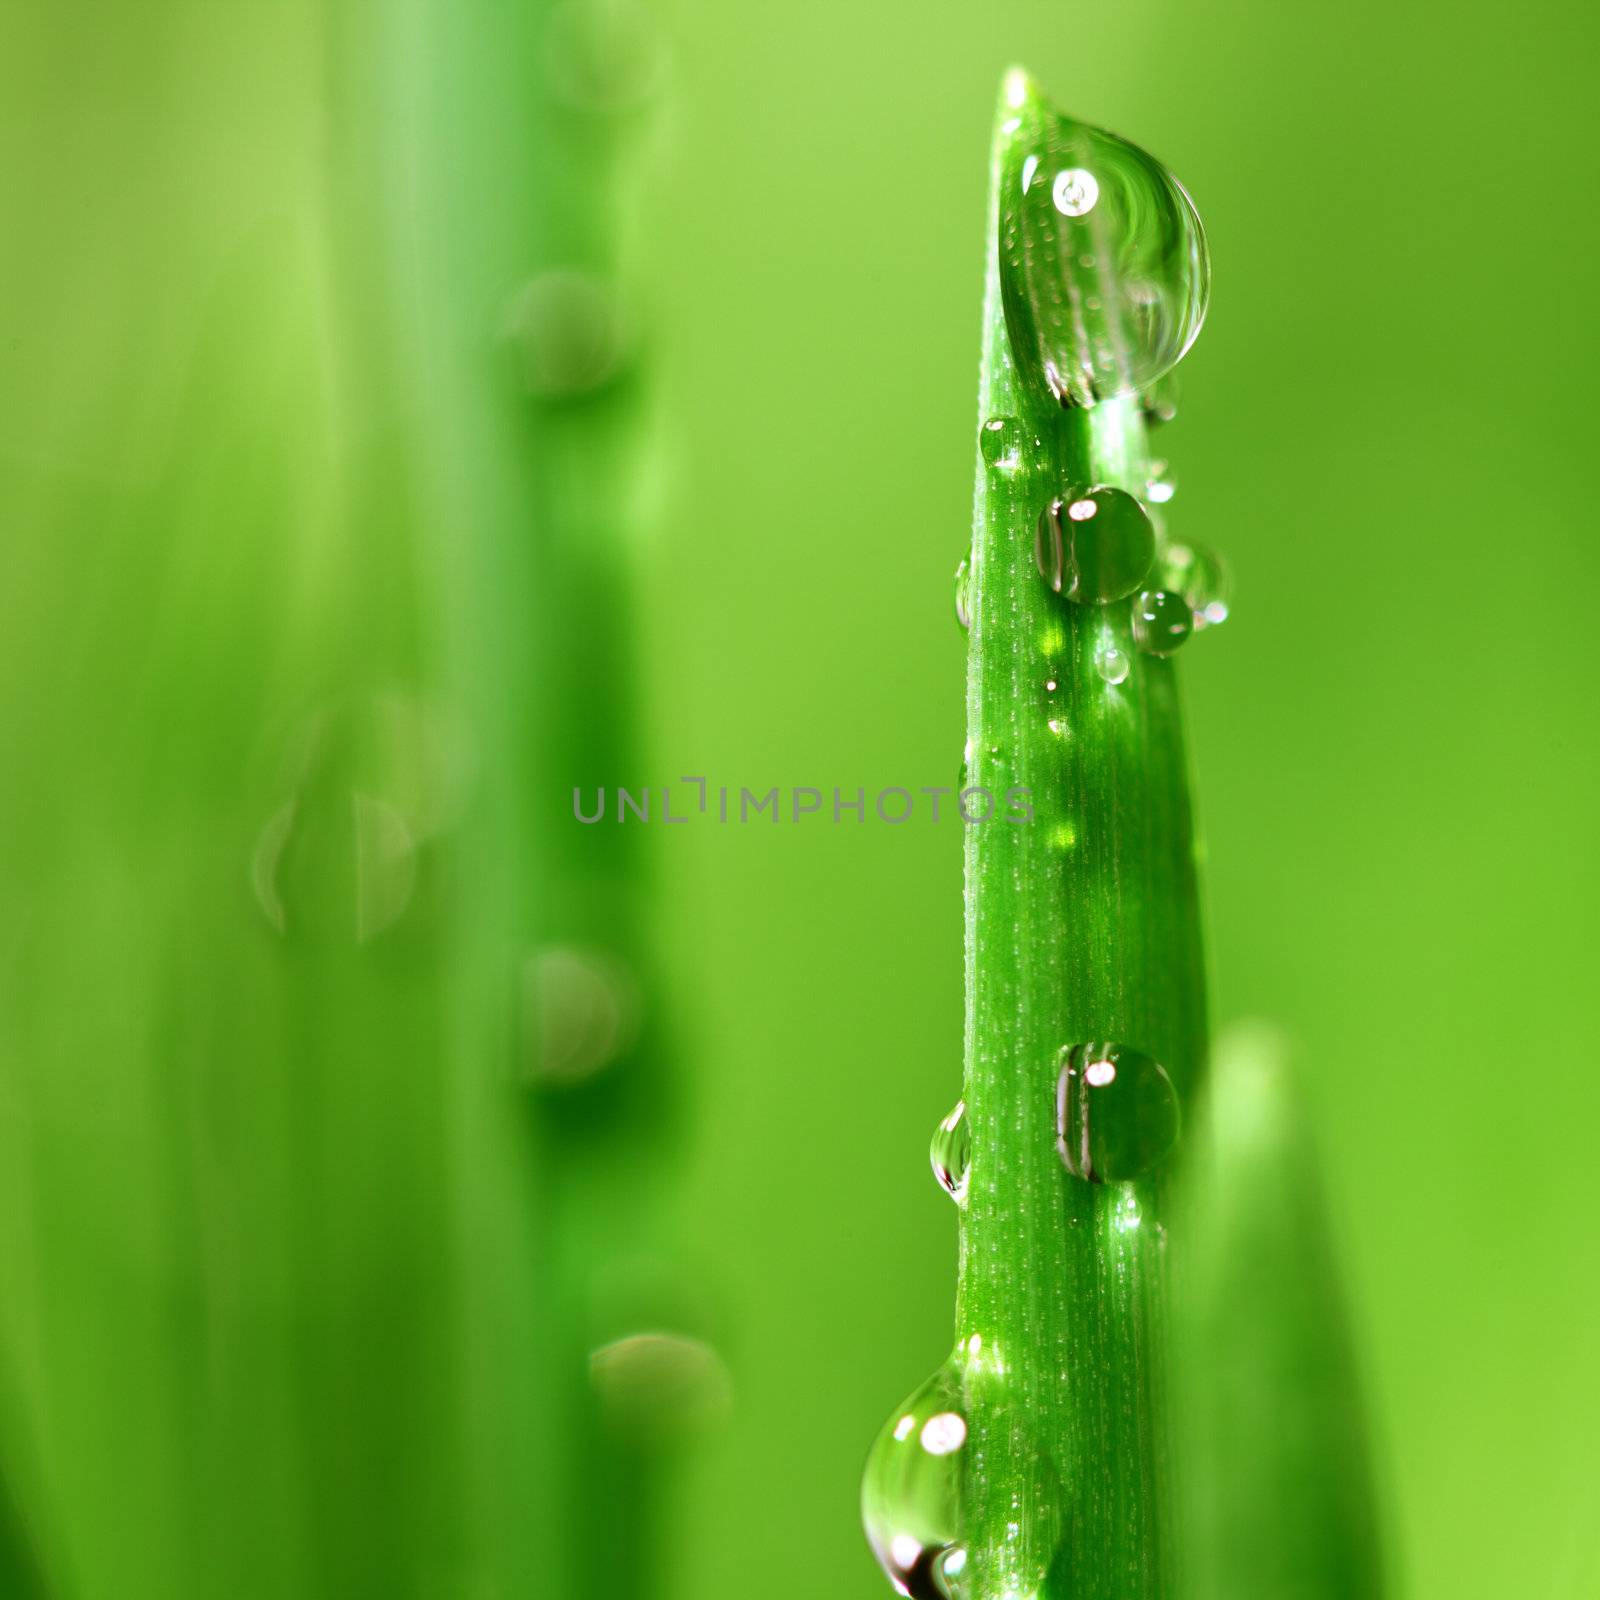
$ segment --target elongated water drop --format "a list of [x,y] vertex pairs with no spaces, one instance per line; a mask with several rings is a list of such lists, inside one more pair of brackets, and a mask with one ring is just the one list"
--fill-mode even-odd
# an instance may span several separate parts
[[936,1179],[959,1205],[964,1203],[967,1195],[970,1158],[970,1128],[967,1121],[965,1101],[958,1101],[955,1107],[936,1127],[930,1143],[930,1163]]
[[1065,1166],[1076,1177],[1092,1182],[1122,1182],[1142,1176],[1163,1159],[1176,1143],[1181,1123],[1177,1095],[1164,1069],[1152,1057],[1124,1045],[1104,1042],[1065,1047],[1060,1053],[1057,1089],[1057,1149]]
[[1158,580],[1162,588],[1181,594],[1192,610],[1196,630],[1220,624],[1228,619],[1230,586],[1227,569],[1220,556],[1203,544],[1173,543],[1165,549],[1158,564]]
[[1155,555],[1155,531],[1147,513],[1135,497],[1115,487],[1097,485],[1051,501],[1042,514],[1036,532],[1036,560],[1042,576],[1052,589],[1079,603],[1102,604],[1125,597],[1143,585]]
[[1198,213],[1180,183],[1160,162],[1126,140],[1054,112],[1029,85],[1015,109],[1003,158],[1000,228],[1002,293],[1008,330],[1020,373],[1061,403],[1088,406],[1107,397],[1144,391],[1179,362],[1201,329],[1209,293],[1209,259]]
[[896,1593],[925,1600],[945,1600],[951,1593],[947,1579],[959,1577],[961,1563],[954,1560],[964,1532],[967,1420],[960,1366],[952,1359],[892,1412],[869,1454],[863,1478],[861,1502],[863,1525],[870,1545]]
[[955,613],[959,625],[963,631],[969,630],[971,623],[970,594],[971,566],[970,558],[963,557],[955,571],[954,590]]
[[1182,596],[1163,590],[1146,589],[1135,598],[1132,608],[1132,629],[1135,641],[1141,649],[1152,655],[1163,656],[1173,653],[1189,638],[1193,628],[1192,611]]
[[980,451],[987,465],[997,470],[1012,471],[1019,465],[1021,456],[1022,431],[1018,419],[1011,417],[992,417],[985,421],[980,430]]

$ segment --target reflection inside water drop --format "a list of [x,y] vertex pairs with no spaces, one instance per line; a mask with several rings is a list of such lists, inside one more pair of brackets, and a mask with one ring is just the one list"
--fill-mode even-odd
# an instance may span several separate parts
[[942,1600],[951,1592],[941,1587],[948,1558],[960,1546],[965,1518],[968,1424],[960,1366],[952,1358],[893,1411],[870,1452],[863,1477],[861,1499],[863,1525],[872,1549],[896,1593],[924,1600]]
[[1155,530],[1146,511],[1134,496],[1112,486],[1095,486],[1051,501],[1042,513],[1036,528],[1035,553],[1038,568],[1049,587],[1077,603],[1102,604],[1127,596],[1140,587],[1149,572],[1155,553]]
[[970,1158],[970,1130],[964,1099],[936,1126],[930,1144],[929,1157],[934,1176],[941,1186],[959,1205],[965,1202],[968,1190]]
[[1001,188],[1001,285],[1010,341],[1021,375],[1063,404],[1089,406],[1108,396],[1146,391],[1177,364],[1201,329],[1209,293],[1209,262],[1201,222],[1185,190],[1165,167],[1135,144],[1058,114],[1033,95],[1026,96],[1003,156],[1010,176]]
[[1177,1095],[1165,1070],[1152,1057],[1123,1045],[1106,1042],[1064,1047],[1060,1053],[1056,1097],[1057,1151],[1071,1174],[1088,1182],[1124,1182],[1144,1175],[1163,1159],[1178,1140],[1180,1117]]

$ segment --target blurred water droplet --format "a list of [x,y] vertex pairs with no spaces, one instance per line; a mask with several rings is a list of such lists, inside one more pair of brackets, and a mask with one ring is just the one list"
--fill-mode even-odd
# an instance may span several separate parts
[[356,935],[358,942],[366,943],[398,920],[410,902],[415,887],[416,862],[414,841],[404,818],[395,808],[377,796],[356,792],[351,795],[356,858]]
[[1188,603],[1179,595],[1163,590],[1143,590],[1134,600],[1132,608],[1132,628],[1134,639],[1139,648],[1152,655],[1165,656],[1175,652],[1189,637],[1193,628],[1193,617]]
[[971,628],[970,594],[971,566],[970,558],[963,557],[955,571],[954,592],[955,611],[958,624],[964,632]]
[[959,1205],[964,1203],[967,1196],[970,1158],[970,1130],[964,1101],[958,1101],[955,1107],[936,1127],[930,1143],[930,1162],[934,1175],[941,1186]]
[[1094,661],[1097,672],[1106,683],[1116,687],[1126,681],[1130,670],[1130,659],[1116,644],[1108,639],[1103,639],[1096,645]]
[[404,695],[384,694],[334,704],[307,719],[291,738],[280,781],[288,796],[272,812],[257,838],[249,868],[255,898],[270,925],[285,936],[367,943],[400,921],[416,896],[419,845],[452,822],[458,787],[437,721]]
[[501,333],[514,355],[519,380],[525,391],[542,399],[571,399],[598,391],[615,378],[631,353],[632,334],[629,322],[613,290],[592,275],[572,269],[551,269],[527,282],[513,295],[502,318]]
[[1145,391],[1178,363],[1201,329],[1209,292],[1209,263],[1203,230],[1191,200],[1173,175],[1149,154],[1119,137],[1059,115],[1031,95],[1023,106],[1005,158],[1013,178],[1002,188],[1001,281],[1009,337],[1024,376],[1063,403],[1088,406],[1107,396]]
[[1158,458],[1150,461],[1146,485],[1145,500],[1152,505],[1164,505],[1171,502],[1175,495],[1176,487],[1168,461]]
[[1218,625],[1227,620],[1229,613],[1230,582],[1226,566],[1220,557],[1206,545],[1175,543],[1165,549],[1158,564],[1158,578],[1161,588],[1181,595],[1192,610],[1195,630]]
[[1021,425],[1015,417],[995,417],[987,420],[980,430],[980,451],[987,465],[997,470],[1008,471],[1014,470],[1020,462],[1022,435]]
[[524,964],[522,975],[524,1073],[531,1082],[548,1089],[572,1086],[595,1076],[623,1055],[637,1036],[640,1004],[637,985],[626,965],[606,952],[557,945],[534,953]]
[[545,43],[545,65],[552,91],[560,101],[582,111],[614,114],[634,110],[659,92],[667,58],[661,32],[651,9],[635,0],[568,0],[551,13]]
[[1082,604],[1103,604],[1127,596],[1140,587],[1150,571],[1155,551],[1155,530],[1142,504],[1133,496],[1115,487],[1097,486],[1052,501],[1042,513],[1036,529],[1035,556],[1040,573],[1051,588]]
[[1075,1176],[1090,1182],[1124,1182],[1147,1173],[1168,1154],[1177,1141],[1180,1124],[1179,1099],[1164,1069],[1151,1057],[1121,1044],[1091,1043],[1062,1048],[1057,1086],[1057,1149],[1065,1166]]
[[732,1386],[728,1371],[718,1352],[707,1342],[677,1333],[654,1331],[631,1334],[598,1348],[590,1355],[590,1381],[608,1424],[637,1443],[665,1443],[678,1436],[721,1420],[732,1407]]
[[964,1525],[968,1427],[959,1365],[949,1361],[890,1414],[868,1457],[861,1492],[862,1521],[869,1543],[896,1593],[921,1600],[940,1600],[951,1592],[939,1587],[945,1564],[961,1541]]
[[1145,389],[1140,398],[1141,409],[1147,426],[1155,427],[1172,421],[1177,417],[1180,394],[1179,381],[1175,372],[1169,372]]

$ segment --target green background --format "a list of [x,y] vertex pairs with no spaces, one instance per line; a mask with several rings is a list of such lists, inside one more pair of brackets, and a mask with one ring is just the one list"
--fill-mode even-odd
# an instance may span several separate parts
[[[1179,484],[1170,526],[1228,554],[1235,617],[1182,653],[1204,830],[1216,1017],[1273,1017],[1300,1049],[1363,1357],[1399,1578],[1416,1597],[1594,1594],[1596,1441],[1596,894],[1592,506],[1595,11],[1582,5],[1180,3],[740,6],[713,0],[662,8],[671,59],[650,130],[624,156],[627,275],[651,375],[620,416],[644,443],[622,477],[602,454],[586,492],[629,481],[638,747],[613,773],[553,754],[512,771],[496,733],[522,697],[585,704],[591,614],[567,591],[569,652],[539,645],[540,608],[480,609],[502,569],[537,594],[537,566],[460,561],[427,533],[455,484],[495,479],[452,532],[514,540],[518,487],[428,364],[429,319],[467,321],[473,237],[514,256],[495,220],[560,189],[559,161],[500,138],[539,8],[472,6],[429,123],[371,91],[415,7],[56,4],[0,2],[0,352],[0,868],[0,1401],[10,1478],[67,1593],[536,1595],[581,1589],[552,1555],[547,1585],[502,1580],[496,1558],[561,1497],[555,1416],[582,1375],[538,1318],[551,1206],[522,1190],[488,1104],[450,1086],[482,1067],[480,957],[495,933],[409,934],[374,962],[312,952],[286,973],[240,885],[273,786],[260,749],[313,685],[500,683],[463,706],[508,833],[543,836],[506,872],[485,824],[426,903],[438,928],[515,924],[517,893],[580,859],[565,798],[572,781],[911,787],[951,783],[962,743],[962,658],[950,590],[969,522],[986,143],[1000,70],[1022,60],[1069,110],[1152,148],[1191,188],[1212,241],[1214,304],[1163,443]],[[631,1556],[662,1596],[883,1593],[855,1522],[860,1458],[885,1413],[946,1353],[953,1295],[954,1214],[926,1171],[926,1137],[960,1086],[960,845],[951,824],[652,828],[640,941],[669,999],[674,1110],[627,1125],[641,1159],[598,1158],[593,1189],[636,1187],[593,1231],[648,1227],[732,1376],[728,1421],[681,1456]],[[456,1313],[494,1349],[462,1363],[521,1442],[507,1453],[455,1440],[444,1356]],[[436,1514],[449,1576],[423,1570]],[[429,450],[428,493],[395,486]]]

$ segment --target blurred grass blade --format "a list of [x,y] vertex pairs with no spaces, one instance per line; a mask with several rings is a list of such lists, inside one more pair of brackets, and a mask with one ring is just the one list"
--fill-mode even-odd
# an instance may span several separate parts
[[1387,1588],[1360,1391],[1312,1145],[1282,1035],[1268,1023],[1248,1022],[1234,1025],[1216,1042],[1203,1118],[1190,1147],[1179,1198],[1187,1237],[1185,1293],[1179,1327],[1184,1429],[1183,1469],[1188,1501],[1193,1600],[1379,1600]]

